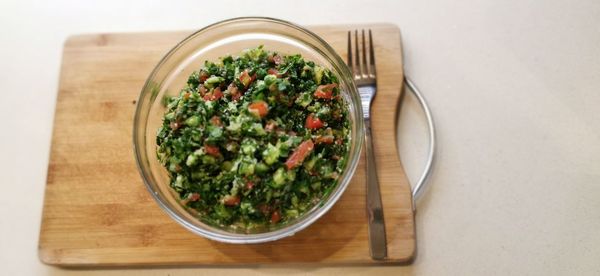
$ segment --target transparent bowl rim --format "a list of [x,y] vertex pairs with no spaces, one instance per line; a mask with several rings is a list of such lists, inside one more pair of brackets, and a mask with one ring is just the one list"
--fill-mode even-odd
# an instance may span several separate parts
[[[299,25],[283,20],[267,17],[238,17],[224,20],[211,24],[194,32],[179,42],[163,56],[146,80],[139,97],[134,117],[133,136],[133,143],[134,153],[138,170],[148,191],[160,207],[164,211],[173,219],[190,231],[211,240],[227,243],[238,244],[250,244],[274,241],[293,235],[309,226],[329,211],[342,195],[351,181],[359,162],[364,140],[364,131],[362,111],[360,104],[360,97],[349,68],[333,48],[316,34]],[[356,148],[353,152],[349,152],[349,161],[346,165],[347,176],[339,182],[337,187],[327,200],[323,201],[320,207],[304,219],[276,230],[257,234],[219,233],[198,227],[176,213],[163,198],[156,193],[152,187],[148,172],[141,166],[143,151],[137,141],[139,135],[137,127],[142,116],[141,103],[146,91],[157,73],[171,56],[182,46],[194,38],[200,33],[213,28],[245,21],[261,21],[267,23],[273,23],[292,28],[305,34],[315,40],[331,54],[330,56],[340,68],[343,74],[352,78],[347,82],[352,102],[359,104],[355,108],[357,117],[354,121],[356,133],[354,144]]]

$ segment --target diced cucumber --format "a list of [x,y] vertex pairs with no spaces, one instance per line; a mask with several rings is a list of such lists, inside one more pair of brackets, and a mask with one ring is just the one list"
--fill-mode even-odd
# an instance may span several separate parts
[[224,81],[224,78],[215,76],[213,76],[209,78],[204,82],[204,86],[209,89],[213,88],[214,87],[218,84]]
[[298,217],[299,213],[298,210],[294,209],[289,209],[291,210],[285,210],[284,212],[286,217],[290,218],[294,218]]
[[174,112],[170,112],[166,114],[165,117],[166,120],[171,121],[175,118],[175,114]]
[[218,204],[214,209],[216,215],[220,218],[225,219],[229,219],[232,215],[231,211],[228,209],[222,204]]
[[274,75],[268,75],[264,77],[264,84],[267,86],[269,86],[273,84],[277,79],[278,78]]
[[304,163],[304,167],[309,171],[311,171],[315,165],[318,160],[320,156],[318,155],[316,156],[315,156],[308,161]]
[[221,169],[224,171],[230,171],[232,169],[233,165],[234,164],[230,161],[226,161],[221,164]]
[[208,155],[203,155],[202,158],[202,163],[205,164],[216,164],[216,160],[215,157]]
[[241,163],[240,164],[238,172],[243,175],[248,176],[253,175],[255,170],[255,164],[257,163],[256,159],[252,158],[248,158],[247,157],[243,158]]
[[321,186],[321,182],[315,182],[311,184],[311,188],[314,190],[319,190]]
[[331,113],[331,109],[327,106],[322,106],[316,114],[317,117],[320,118],[321,118],[330,114]]
[[283,185],[286,181],[286,176],[284,168],[280,168],[274,173],[273,178],[274,188],[279,188],[283,186]]
[[249,128],[247,131],[248,133],[254,136],[263,136],[267,134],[262,125],[263,124],[257,123],[253,123]]
[[196,164],[198,159],[198,156],[192,153],[193,154],[188,155],[188,156],[186,160],[186,165],[188,166],[192,166]]
[[243,213],[248,214],[252,214],[256,212],[256,211],[250,202],[245,201],[240,204],[240,208],[242,212]]
[[262,162],[258,162],[255,167],[255,171],[260,174],[262,174],[266,173],[269,169],[269,167],[265,164]]
[[187,119],[186,118],[185,124],[191,127],[195,127],[199,125],[200,121],[200,118],[197,116],[192,116]]
[[314,80],[317,85],[321,84],[321,82],[323,75],[324,68],[319,66],[315,66],[314,69]]
[[280,152],[279,148],[272,145],[273,144],[268,144],[267,147],[263,153],[263,158],[266,164],[271,165],[277,161],[279,157],[280,153]]
[[295,101],[296,104],[305,108],[311,103],[312,99],[312,95],[308,92],[302,92]]
[[256,151],[257,147],[257,143],[255,139],[249,138],[244,138],[241,145],[242,152],[247,155],[251,155],[252,154]]

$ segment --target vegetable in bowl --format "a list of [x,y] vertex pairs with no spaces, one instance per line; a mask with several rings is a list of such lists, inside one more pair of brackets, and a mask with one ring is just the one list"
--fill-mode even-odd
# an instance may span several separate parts
[[350,141],[350,124],[347,104],[340,94],[338,78],[328,69],[306,60],[300,55],[285,55],[259,47],[246,50],[238,57],[224,56],[217,62],[206,61],[201,69],[190,75],[186,85],[177,96],[165,99],[166,111],[157,135],[157,156],[171,177],[170,187],[178,193],[183,205],[205,222],[221,226],[227,226],[243,231],[286,224],[321,202],[337,186],[339,176],[346,166]]

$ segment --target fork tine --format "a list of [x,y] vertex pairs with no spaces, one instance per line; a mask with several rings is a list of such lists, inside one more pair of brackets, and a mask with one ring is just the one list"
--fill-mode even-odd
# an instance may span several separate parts
[[352,54],[352,48],[351,31],[348,31],[348,38],[347,53],[347,63],[350,67],[352,74],[354,75],[355,70],[354,68]]
[[367,64],[366,47],[365,36],[365,32],[363,28],[362,30],[362,63],[364,67],[364,69],[361,73],[363,74],[363,77],[369,75],[369,69]]
[[360,60],[358,38],[358,32],[356,29],[354,34],[355,38],[355,61],[356,69],[354,74],[356,79],[362,77],[362,65],[360,64]]
[[370,28],[369,31],[369,73],[371,77],[375,77],[376,73],[375,58],[373,42],[372,33]]

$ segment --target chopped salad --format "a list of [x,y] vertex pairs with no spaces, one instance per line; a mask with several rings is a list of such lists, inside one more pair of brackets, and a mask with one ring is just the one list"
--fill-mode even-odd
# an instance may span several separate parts
[[224,56],[217,62],[206,61],[202,68],[190,75],[186,85],[177,96],[165,98],[166,111],[157,135],[157,156],[171,177],[170,186],[179,194],[182,204],[204,221],[214,225],[227,226],[246,231],[289,222],[315,206],[335,188],[347,162],[351,129],[347,104],[340,94],[338,78],[328,69],[306,60],[300,55],[285,55],[259,47],[242,51],[240,56]]

